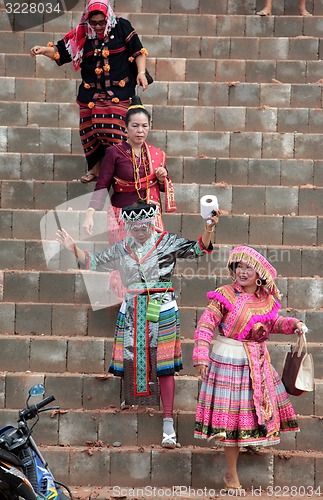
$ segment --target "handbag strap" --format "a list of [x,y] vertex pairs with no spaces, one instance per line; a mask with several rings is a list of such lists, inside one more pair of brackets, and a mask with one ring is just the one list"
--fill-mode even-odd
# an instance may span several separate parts
[[293,354],[297,353],[297,357],[300,357],[302,353],[303,352],[307,353],[307,345],[306,336],[304,332],[302,335],[299,335],[296,343],[293,350]]

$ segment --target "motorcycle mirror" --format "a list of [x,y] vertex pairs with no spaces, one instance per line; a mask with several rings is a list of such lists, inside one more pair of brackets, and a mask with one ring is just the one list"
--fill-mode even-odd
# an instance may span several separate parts
[[30,397],[39,396],[43,395],[45,392],[45,386],[44,388],[43,384],[36,384],[29,389],[29,394],[27,399],[26,402],[27,407],[29,408],[28,402],[29,402]]
[[29,396],[40,396],[44,394],[45,392],[45,387],[42,385],[44,384],[37,384],[33,386],[32,386],[29,391]]

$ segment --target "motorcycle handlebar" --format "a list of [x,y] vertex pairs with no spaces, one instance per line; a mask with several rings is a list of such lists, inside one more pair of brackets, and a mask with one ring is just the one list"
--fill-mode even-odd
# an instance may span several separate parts
[[45,398],[41,401],[35,405],[37,409],[38,410],[49,404],[54,401],[55,401],[55,397],[52,395]]
[[46,406],[55,400],[55,397],[52,395],[45,398],[41,401],[40,402],[25,409],[21,411],[20,410],[19,417],[22,419],[26,420],[34,418],[37,414],[40,409]]

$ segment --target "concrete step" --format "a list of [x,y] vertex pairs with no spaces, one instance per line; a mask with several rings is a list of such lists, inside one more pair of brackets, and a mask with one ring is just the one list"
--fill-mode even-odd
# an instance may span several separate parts
[[[209,0],[163,0],[157,4],[152,0],[139,0],[135,4],[130,0],[112,0],[111,4],[114,8],[117,14],[126,13],[146,13],[191,14],[204,14],[211,15],[215,14],[246,15],[255,14],[256,11],[263,7],[263,2],[260,0],[249,0],[247,3],[243,0],[221,0],[215,4],[207,2]],[[279,15],[298,15],[298,11],[297,7],[292,0],[287,0],[274,6],[274,14]],[[317,16],[323,15],[323,5],[322,0],[316,0],[314,5],[314,0],[308,0],[308,9]],[[75,14],[78,21],[87,1],[81,0],[73,7],[72,11],[68,11],[65,15],[70,16]],[[58,26],[57,20],[55,20]]]
[[[51,335],[48,319],[46,324],[46,312],[50,318],[50,304],[17,304],[17,329],[14,335],[4,334],[0,336],[1,354],[1,367],[8,374],[15,376],[17,370],[29,372],[68,376],[72,378],[84,374],[91,375],[93,379],[86,381],[89,386],[99,387],[103,375],[104,380],[110,364],[116,320],[117,307],[104,314],[110,321],[105,330],[105,338],[84,335],[87,325],[80,328],[80,335],[76,324],[72,336],[67,336],[68,326],[64,327],[62,319],[58,317],[58,306],[54,307],[52,315],[54,323],[52,330],[58,332],[57,336]],[[182,385],[177,392],[178,408],[185,409],[190,409],[189,402],[185,399],[190,391],[197,392],[196,377],[196,372],[192,362],[192,355],[194,344],[193,336],[197,324],[191,323],[188,329],[182,329],[183,336],[181,343],[184,369],[180,373],[178,379]],[[272,362],[278,372],[282,373],[285,355],[290,349],[290,345],[295,343],[295,336],[272,335],[268,344]],[[322,358],[323,354],[322,333],[314,329],[308,336],[308,350],[312,353],[315,367],[315,379],[323,379]],[[112,377],[112,381],[108,387],[113,401],[108,404],[115,404],[116,399],[120,399],[120,379]],[[303,319],[309,318],[308,326],[316,326],[323,317],[319,316],[314,317],[306,311],[297,311],[293,309],[291,313]],[[73,317],[80,321],[81,314],[76,315],[72,307],[62,307],[61,311],[72,313]],[[100,400],[91,403],[85,408],[101,408],[103,394]],[[41,318],[28,318],[28,313],[39,313]],[[97,311],[93,315],[91,328],[94,333],[93,325]],[[203,307],[207,306],[207,300],[205,295]],[[312,342],[312,338],[318,338],[318,342]],[[291,314],[289,309],[282,314]],[[309,399],[314,398],[315,394],[311,393]],[[38,331],[32,331],[33,324]],[[192,380],[185,379],[191,375]],[[21,323],[25,318],[25,326]],[[71,324],[70,318],[66,323]],[[195,401],[196,396],[192,397]]]
[[[175,184],[175,195],[178,206],[178,213],[199,213],[199,199],[206,194],[214,194],[218,197],[222,209],[234,214],[263,215],[322,216],[323,212],[322,192],[323,188],[311,185],[297,186],[252,186],[227,185],[223,183],[215,183],[211,186],[207,184]],[[93,190],[92,186],[85,189],[82,183],[73,181],[69,182],[61,181],[39,181],[11,180],[1,182],[1,208],[6,210],[23,209],[49,210],[66,203],[66,209],[70,211],[69,204],[73,207],[73,200]],[[88,207],[89,195],[83,198],[84,210]],[[187,193],[193,196],[188,200]]]
[[[249,106],[256,107],[266,106],[282,108],[322,108],[322,83],[295,84],[285,83],[245,83],[237,82],[233,84],[213,81],[207,82],[166,82],[156,81],[144,93],[140,93],[143,102],[147,108],[153,111],[155,107],[164,106],[178,106],[179,102],[184,106]],[[74,99],[70,97],[76,95],[78,84],[75,80],[67,80],[59,77],[60,73],[51,79],[37,78],[0,77],[0,100],[5,101],[25,103],[30,102],[35,114],[37,103],[44,103],[55,106],[52,111],[59,117],[61,124],[69,120],[68,113],[75,108]],[[32,123],[31,117],[27,116],[28,120]],[[73,122],[74,127],[79,120]],[[1,104],[5,107],[5,103]]]
[[[312,60],[303,59],[293,60],[286,58],[282,60],[268,57],[261,60],[248,59],[228,58],[215,59],[208,55],[208,58],[180,57],[167,58],[163,57],[156,58],[152,57],[147,57],[147,67],[157,81],[180,81],[195,82],[199,80],[203,82],[257,82],[270,83],[273,79],[288,83],[314,83],[320,81],[322,74],[323,62],[319,59],[316,51]],[[66,65],[60,68],[51,60],[44,57],[32,58],[27,54],[10,54],[0,53],[0,59],[1,65],[0,76],[30,78],[57,78],[58,73],[61,78],[74,79],[80,79],[79,73],[75,73],[71,65]],[[274,41],[271,37],[269,40]]]
[[[272,16],[265,19],[255,15],[225,15],[173,13],[133,13],[129,12],[120,12],[121,16],[129,20],[136,30],[140,37],[147,35],[177,35],[180,33],[184,36],[202,36],[261,37],[295,37],[299,36],[318,37],[322,36],[321,16],[306,17],[298,16]],[[57,20],[48,22],[42,26],[40,31],[28,31],[15,34],[16,50],[24,48],[26,51],[35,44],[43,45],[49,41],[56,41],[63,37],[79,20],[81,16],[81,11],[74,11],[66,14]],[[4,38],[10,39],[12,32],[4,30]],[[2,25],[7,28],[6,19]]]
[[[87,279],[87,287],[85,286],[82,274],[76,271],[57,271],[13,271],[3,271],[2,275],[3,291],[2,299],[6,302],[24,302],[47,303],[90,304],[87,289],[92,293],[99,292],[97,283],[100,278],[105,279],[107,273],[98,273],[87,271],[85,275]],[[284,307],[298,309],[315,309],[323,307],[323,280],[315,274],[314,277],[279,277],[277,283],[283,295],[282,303]],[[173,281],[174,287],[179,294],[179,305],[191,307],[204,307],[206,292],[228,281],[226,275],[222,274],[210,282],[209,276],[211,275],[207,266],[200,268],[198,275],[189,263],[189,267],[182,269],[183,273],[175,275]],[[104,293],[102,300],[106,297]],[[223,274],[226,269],[222,269]]]
[[[56,399],[55,404],[61,407],[62,412],[54,416],[50,414],[42,415],[34,433],[35,441],[47,446],[72,447],[95,447],[113,449],[113,443],[117,441],[121,442],[120,451],[133,446],[153,447],[158,449],[161,442],[162,412],[157,408],[139,408],[135,407],[128,410],[120,410],[120,395],[113,397],[105,380],[92,383],[93,377],[65,377],[65,383],[69,383],[69,388],[78,392],[82,390],[82,394],[78,397],[62,387],[64,380],[58,374],[55,378],[49,374],[45,381],[46,389],[46,394],[54,394]],[[320,419],[320,413],[314,413],[313,395],[308,394],[302,398],[291,398],[296,412],[304,412],[298,418],[301,432],[283,434],[280,445],[275,449],[280,450],[314,451],[320,452],[322,448],[322,439],[312,436],[314,428],[318,434],[322,426]],[[197,440],[193,438],[195,415],[198,393],[198,381],[195,379],[195,393],[193,398],[193,392],[182,377],[176,377],[176,390],[186,390],[188,400],[186,405],[183,397],[178,399],[179,392],[175,396],[175,405],[174,420],[179,443],[184,447],[190,446],[210,449],[214,443],[208,443],[203,440]],[[8,422],[14,423],[17,418],[17,411],[11,408],[20,408],[16,403],[16,398],[8,409],[4,408],[0,410],[0,425],[5,426]],[[322,393],[322,382],[317,380],[315,389]],[[34,374],[33,379],[41,380],[41,375]],[[96,408],[93,404],[94,398],[101,406]],[[13,379],[8,375],[8,383],[14,383]],[[319,397],[318,408],[318,412],[322,407]],[[24,400],[21,407],[25,406]],[[86,428],[87,432],[81,432]],[[78,405],[75,409],[74,404]]]
[[[306,134],[294,132],[281,133],[271,132],[238,132],[202,131],[152,130],[149,136],[149,140],[152,144],[156,144],[170,156],[202,156],[226,158],[277,158],[277,151],[280,159],[304,159],[319,160],[323,159],[323,152],[320,133],[310,133]],[[18,153],[50,153],[54,152],[62,154],[81,154],[81,146],[78,129],[69,127],[60,128],[31,126],[27,127],[10,126],[12,127],[1,126],[0,131],[0,151]]]
[[[260,251],[265,251],[268,256],[275,264],[279,273],[287,277],[323,276],[323,254],[322,243],[316,248],[315,221],[300,217],[286,218],[281,217],[273,223],[270,217],[254,217],[249,220],[251,244],[257,236],[259,245],[263,230],[268,232],[268,240],[278,228],[280,223],[284,247],[272,244],[264,248],[264,238]],[[61,249],[53,237],[39,241],[40,235],[35,234],[40,231],[37,223],[34,232],[35,239],[12,239],[0,238],[0,256],[2,270],[36,271],[65,271],[71,269],[76,269],[76,262],[73,255]],[[226,239],[221,237],[225,230],[229,233],[228,240],[234,231],[235,225],[242,222],[241,216],[233,219],[222,218],[215,241],[221,247],[216,247],[212,255],[207,256],[196,262],[178,261],[176,271],[176,275],[182,275],[189,279],[196,273],[203,280],[208,276],[217,276],[224,277],[227,258],[230,246],[225,247]],[[104,234],[97,235],[96,242],[86,241],[87,237],[81,228],[74,232],[73,236],[80,241],[79,246],[91,252],[101,252],[108,246]],[[197,238],[199,234],[197,227],[201,224],[200,216],[194,216],[194,222],[190,216],[191,238]],[[27,233],[32,231],[27,217],[23,217],[21,222],[22,230]],[[68,219],[69,224],[61,225],[73,234],[73,223],[78,220],[78,216]],[[179,235],[187,237],[188,228],[178,231]],[[44,251],[48,255],[49,250],[53,256],[49,262],[45,259]],[[299,233],[308,232],[303,238]],[[320,230],[322,225],[322,220],[320,219]],[[239,241],[236,235],[236,242],[238,245]],[[321,241],[323,236],[319,235]],[[261,225],[265,226],[262,230]]]
[[[19,297],[16,302],[8,302],[1,300],[0,305],[1,317],[0,334],[6,336],[23,336],[28,345],[28,336],[67,337],[108,338],[113,339],[119,304],[107,308],[93,311],[89,304],[53,303],[48,303],[35,302],[27,296]],[[188,306],[179,306],[181,323],[181,336],[183,341],[192,341],[197,322],[208,302],[206,292],[216,288],[217,283],[213,279],[209,279],[201,291],[199,303]],[[323,311],[319,309],[312,309],[308,303],[303,305],[309,309],[296,309],[286,308],[286,302],[284,298],[285,308],[281,310],[283,315],[291,315],[299,318],[304,321],[310,330],[309,341],[318,343],[322,341],[322,329]],[[286,337],[275,336],[275,341],[286,342]],[[185,367],[186,371],[191,364],[190,358]]]
[[[323,241],[322,226],[322,217],[313,216],[267,215],[234,215],[223,215],[218,224],[214,240],[217,245],[236,245],[243,241],[253,246],[258,245],[271,247],[276,245],[297,246],[304,245],[313,247],[322,245]],[[26,240],[26,243],[17,242],[15,257],[7,255],[3,257],[9,268],[20,268],[47,269],[42,249],[39,241],[40,237],[39,223],[45,212],[29,210],[25,212],[21,210],[14,211],[8,210],[1,210],[0,217],[3,224],[0,231],[1,238],[6,239],[11,237]],[[163,214],[166,229],[190,239],[198,237],[202,231],[200,214]],[[83,225],[84,217],[69,213],[68,218],[63,217],[64,226],[76,237],[83,241],[85,236],[81,228],[79,235],[74,231]],[[282,269],[282,275],[290,272],[299,275],[300,263],[299,248],[285,250],[292,255],[295,263],[290,269]],[[99,242],[105,242],[106,214],[97,214],[95,221],[95,231],[100,227],[104,228],[98,237]],[[66,262],[66,255],[61,262],[52,262],[53,269],[73,267],[74,263],[70,259]],[[49,248],[55,239],[55,235],[51,234],[47,236]],[[2,247],[6,252],[6,244],[2,242]],[[214,269],[212,265],[211,271],[217,272],[218,268]],[[314,255],[318,249],[312,248]],[[318,274],[318,269],[311,274]],[[307,271],[313,268],[306,266]],[[194,263],[190,269],[195,269]],[[56,231],[54,225],[52,231]],[[56,242],[54,250],[56,254]],[[90,250],[93,248],[87,244]]]
[[[164,491],[167,498],[177,498],[179,491],[177,485],[182,485],[181,498],[195,498],[190,495],[196,487],[195,495],[203,499],[211,497],[203,495],[204,488],[210,489],[212,496],[224,494],[222,477],[225,471],[225,462],[222,450],[207,449],[198,447],[185,447],[173,450],[165,450],[158,446],[117,448],[109,448],[94,444],[84,447],[60,447],[42,446],[41,450],[56,478],[69,485],[77,484],[75,499],[92,499],[123,498],[149,498],[155,493],[157,498],[163,498]],[[317,491],[318,497],[322,482],[321,470],[322,456],[321,452],[299,452],[292,456],[285,454],[280,450],[266,449],[256,455],[244,452],[239,464],[239,471],[244,480],[243,484],[251,496],[251,490],[259,492],[259,486],[270,492],[273,486],[280,490],[295,487],[303,488],[299,491]],[[126,487],[130,487],[130,496],[127,495]],[[216,472],[210,475],[210,469]],[[88,485],[97,485],[96,489]],[[299,473],[295,476],[295,468]]]
[[[235,183],[241,186],[300,186],[311,185],[323,188],[323,179],[322,160],[303,159],[273,159],[259,158],[255,159],[245,158],[226,158],[204,157],[200,154],[200,157],[180,156],[167,156],[167,166],[170,177],[175,184],[188,184],[201,183],[210,185],[224,183],[231,185]],[[14,180],[65,181],[79,180],[81,175],[87,170],[83,154],[74,154],[70,155],[46,153],[1,153],[0,174],[2,179],[8,181]],[[87,187],[83,186],[85,192],[93,191],[94,183]]]
[[[288,133],[323,133],[323,110],[316,107],[306,107],[302,106],[290,108],[264,105],[256,106],[257,102],[249,106],[231,106],[228,110],[228,106],[200,106],[178,105],[155,106],[145,105],[152,116],[152,126],[155,131],[172,130],[182,131],[251,132]],[[79,119],[79,109],[76,103],[72,104],[61,103],[17,102],[0,101],[2,112],[0,116],[0,126],[35,127],[57,127],[62,128],[75,127]]]
[[[190,486],[185,486],[183,485],[169,488],[165,487],[155,487],[151,486],[135,488],[131,487],[130,488],[117,486],[118,487],[81,487],[73,486],[71,489],[73,494],[73,498],[81,500],[85,498],[89,500],[95,499],[100,500],[112,499],[116,497],[117,494],[122,494],[124,499],[131,500],[135,494],[141,495],[141,498],[150,498],[154,493],[164,498],[168,494],[179,494],[188,500],[194,499],[197,495],[202,500],[208,500],[216,495],[226,494],[226,490],[222,488],[217,490],[213,488],[207,488],[203,486],[199,488],[194,488]],[[266,488],[258,486],[260,487],[243,488],[243,495],[246,500],[253,500],[255,493],[262,493],[263,497],[267,495]],[[270,496],[273,489],[272,487],[268,487],[268,496]],[[275,486],[276,490],[281,490],[283,486]],[[317,488],[317,493],[318,495],[322,488]],[[312,485],[308,490],[314,491]],[[293,494],[286,498],[293,498]]]
[[[141,38],[143,44],[147,49],[151,58],[175,58],[228,59],[241,60],[239,59],[266,60],[320,60],[322,55],[321,40],[317,37],[308,36],[288,37],[284,36],[278,37],[252,37],[235,35],[234,37],[223,36],[187,35],[143,34]],[[9,32],[3,34],[0,46],[0,52],[5,52],[7,57],[10,53],[14,56],[20,52],[24,54],[34,44],[46,45],[48,41],[56,41],[63,37],[64,33],[58,34],[48,33],[49,40],[45,40],[44,34],[38,37],[34,35],[26,40],[21,33],[18,45],[12,44],[13,33]],[[39,62],[37,57],[36,66]]]
[[[187,36],[213,36],[220,37],[224,36],[237,37],[297,37],[302,36],[317,37],[321,37],[323,33],[320,14],[312,17],[308,17],[284,15],[284,16],[275,15],[265,18],[253,15],[236,15],[234,14],[226,15],[171,13],[172,14],[160,13],[126,13],[122,12],[122,17],[126,17],[133,25],[140,36],[157,34],[162,35],[177,35],[180,33]],[[275,10],[277,13],[278,4]]]
[[[132,12],[134,9],[133,5],[129,5],[129,10],[124,11],[124,6],[120,5],[119,15],[130,20],[141,38],[146,35],[176,35],[180,33],[184,36],[208,36],[219,37],[223,36],[242,37],[298,37],[302,36],[311,37],[321,37],[323,33],[321,21],[323,11],[311,17],[306,17],[290,15],[275,15],[265,18],[253,15],[254,11],[250,10],[244,14],[236,14],[224,15],[224,13],[216,14],[186,13],[146,12]],[[11,52],[15,50],[28,51],[33,45],[38,44],[44,45],[49,41],[56,41],[63,37],[69,30],[79,22],[82,11],[73,9],[56,19],[29,30],[13,34],[6,13],[0,8],[0,26],[3,32],[3,37],[0,43],[0,48],[5,47],[5,52]],[[16,43],[12,44],[13,36]]]

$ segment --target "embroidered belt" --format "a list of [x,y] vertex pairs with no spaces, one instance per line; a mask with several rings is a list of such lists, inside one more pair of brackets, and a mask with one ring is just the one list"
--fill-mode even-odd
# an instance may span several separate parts
[[140,294],[145,295],[151,293],[165,292],[166,290],[172,292],[175,290],[172,286],[172,282],[171,281],[169,282],[157,282],[151,283],[153,282],[143,283],[134,283],[131,287],[127,289],[127,292],[135,294]]
[[[135,182],[125,181],[117,177],[114,177],[114,182],[113,187],[115,192],[134,192],[136,191]],[[147,180],[150,188],[158,183],[155,175],[154,173],[144,178],[140,178],[140,189],[146,189],[147,187]]]

